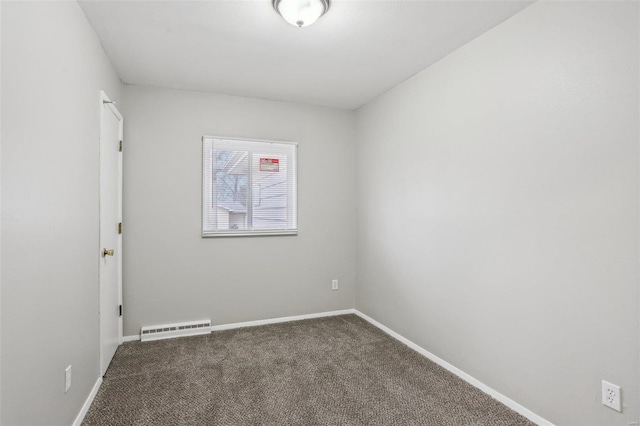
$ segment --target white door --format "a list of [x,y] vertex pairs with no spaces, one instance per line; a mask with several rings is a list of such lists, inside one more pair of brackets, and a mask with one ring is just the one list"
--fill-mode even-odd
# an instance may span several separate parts
[[123,129],[123,118],[104,92],[101,92],[100,106],[101,110],[100,143],[100,250],[99,254],[100,292],[100,376],[104,375],[118,346],[122,343],[122,319],[121,315],[122,281],[121,223],[122,203],[122,158],[121,145]]

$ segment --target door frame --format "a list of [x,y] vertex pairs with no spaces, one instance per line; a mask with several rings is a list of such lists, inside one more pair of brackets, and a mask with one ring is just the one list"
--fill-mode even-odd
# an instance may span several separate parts
[[[100,131],[98,143],[99,155],[99,176],[98,197],[99,219],[98,228],[99,232],[98,251],[99,278],[98,287],[99,334],[100,335],[99,358],[99,376],[102,377],[106,371],[102,371],[103,359],[102,348],[103,340],[101,322],[102,324],[101,303],[100,298],[102,281],[100,274],[101,250],[102,252],[100,229],[100,225],[102,220],[100,206],[101,201],[100,186],[103,177],[100,173],[100,167],[102,159],[101,150],[102,133],[104,125],[104,114],[107,108],[115,115],[119,122],[119,128],[118,133],[120,142],[123,140],[123,117],[116,107],[114,102],[111,101],[105,92],[101,89],[99,102],[100,114]],[[116,251],[117,267],[118,304],[122,305],[122,234],[118,234]],[[118,212],[119,222],[122,223],[123,188],[123,154],[121,150],[118,157]],[[123,315],[120,315],[118,323],[118,343],[123,344]]]

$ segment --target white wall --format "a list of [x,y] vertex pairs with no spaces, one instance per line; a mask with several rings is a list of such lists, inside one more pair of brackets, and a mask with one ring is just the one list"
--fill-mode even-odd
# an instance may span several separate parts
[[[211,318],[214,325],[351,308],[354,304],[355,258],[355,113],[348,111],[203,93],[133,86],[125,86],[124,213],[123,223],[124,265],[124,335],[138,334],[141,326],[205,318]],[[223,136],[292,141],[298,142],[298,210],[299,234],[295,236],[201,238],[202,135]],[[331,278],[340,278],[341,289],[335,292],[331,291]]]
[[[104,89],[112,99],[119,100],[121,86],[93,31],[76,2],[2,2],[2,177],[2,239],[1,374],[2,417],[0,421],[3,425],[71,425],[99,375],[98,279],[99,183],[99,90]],[[72,388],[64,394],[64,368],[72,364]]]
[[[358,270],[356,308],[557,425],[622,425],[639,420],[639,294],[638,6],[637,2],[541,2],[535,4],[359,110],[357,117]],[[624,412],[620,414],[600,404],[600,379],[622,385]]]

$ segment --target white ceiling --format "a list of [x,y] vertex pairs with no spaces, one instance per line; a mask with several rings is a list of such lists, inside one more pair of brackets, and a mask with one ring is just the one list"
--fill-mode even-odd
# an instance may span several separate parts
[[265,99],[289,101],[351,109],[357,108],[437,61],[459,47],[523,9],[531,3],[524,1],[373,1],[333,0],[329,12],[311,26],[300,29],[287,24],[273,9],[270,0],[231,1],[80,1],[81,7],[96,32],[121,79],[124,83],[203,91]]

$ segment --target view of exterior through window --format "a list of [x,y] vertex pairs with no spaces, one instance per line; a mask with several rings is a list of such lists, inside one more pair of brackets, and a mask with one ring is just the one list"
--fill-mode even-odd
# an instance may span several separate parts
[[297,232],[296,144],[292,143],[236,140],[204,137],[203,142],[203,236],[274,234],[293,234]]

